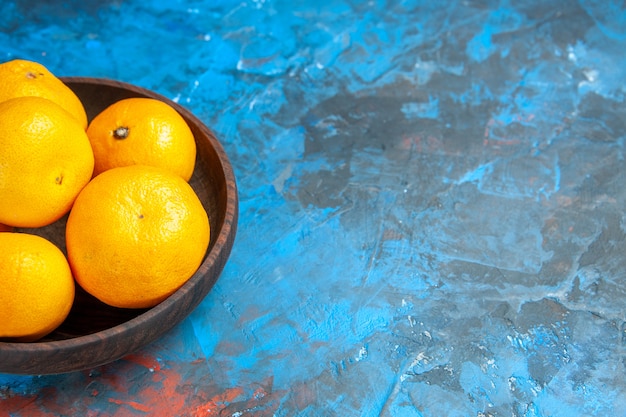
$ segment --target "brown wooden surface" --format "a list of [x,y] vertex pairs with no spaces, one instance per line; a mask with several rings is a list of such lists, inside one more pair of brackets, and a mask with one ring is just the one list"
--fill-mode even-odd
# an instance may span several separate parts
[[[76,301],[66,321],[54,332],[37,342],[27,343],[0,342],[0,372],[20,374],[52,374],[87,369],[113,361],[135,351],[152,342],[185,318],[203,299],[217,280],[229,256],[236,233],[238,213],[237,187],[231,165],[221,145],[210,130],[186,109],[162,96],[138,87],[111,80],[75,77],[62,78],[82,100],[90,120],[107,106],[120,99],[131,97],[151,97],[165,101],[179,111],[191,127],[197,142],[197,157],[195,170],[190,183],[200,198],[209,216],[211,228],[211,240],[206,256],[197,272],[175,293],[157,306],[146,310],[137,310],[113,308],[100,302],[77,287]],[[43,235],[53,241],[65,252],[64,233],[65,217],[51,226],[36,230],[22,230]]]

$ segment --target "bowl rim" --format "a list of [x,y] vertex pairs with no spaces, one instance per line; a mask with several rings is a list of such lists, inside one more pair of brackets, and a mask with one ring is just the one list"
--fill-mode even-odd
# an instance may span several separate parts
[[206,135],[221,164],[221,173],[225,177],[226,189],[226,203],[224,219],[219,226],[214,243],[196,272],[175,292],[159,304],[118,325],[93,333],[61,340],[26,342],[8,342],[0,341],[0,373],[11,373],[15,374],[26,373],[31,374],[62,373],[92,368],[112,362],[151,343],[168,331],[178,323],[156,323],[159,328],[147,336],[138,339],[134,348],[130,351],[116,357],[93,363],[94,365],[69,367],[71,369],[52,372],[22,372],[4,369],[2,356],[12,353],[26,355],[31,355],[64,351],[64,350],[75,351],[82,350],[101,343],[103,339],[118,340],[129,330],[135,330],[151,321],[160,320],[159,317],[173,311],[178,301],[187,296],[210,269],[218,268],[217,273],[205,294],[192,307],[191,311],[204,299],[217,279],[229,256],[235,239],[238,217],[238,197],[236,181],[233,169],[222,145],[210,129],[196,116],[189,110],[178,103],[154,91],[128,83],[108,78],[86,77],[58,77],[63,81],[69,83],[87,83],[119,88],[162,100],[171,105]]

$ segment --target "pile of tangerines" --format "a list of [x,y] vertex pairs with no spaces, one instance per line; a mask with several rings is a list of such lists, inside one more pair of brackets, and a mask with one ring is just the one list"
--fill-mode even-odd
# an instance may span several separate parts
[[[158,304],[182,286],[197,270],[208,247],[210,232],[209,219],[198,196],[189,184],[195,166],[196,146],[193,134],[184,119],[173,107],[162,101],[149,98],[129,98],[113,103],[89,122],[82,102],[70,88],[41,64],[26,60],[13,60],[0,64],[0,340],[34,341],[52,332],[67,318],[74,301],[76,284],[104,303],[119,308],[146,308]],[[50,225],[65,218],[65,250],[32,231]]]

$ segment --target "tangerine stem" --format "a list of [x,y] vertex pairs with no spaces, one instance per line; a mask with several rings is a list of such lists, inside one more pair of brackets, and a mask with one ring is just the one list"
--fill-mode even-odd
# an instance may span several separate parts
[[117,128],[113,131],[113,135],[115,139],[117,139],[122,140],[127,138],[129,134],[129,129],[130,128],[121,126]]

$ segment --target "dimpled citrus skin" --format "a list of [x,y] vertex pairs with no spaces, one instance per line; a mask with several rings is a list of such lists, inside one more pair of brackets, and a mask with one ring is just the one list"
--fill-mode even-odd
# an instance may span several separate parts
[[36,96],[49,99],[59,105],[75,117],[83,129],[86,129],[88,121],[84,107],[81,101],[75,93],[57,77],[49,71],[46,67],[39,63],[27,60],[16,59],[9,61],[0,64],[0,101],[21,96]]
[[209,244],[210,230],[208,216],[195,192],[186,181],[165,169],[140,165],[110,169],[95,177],[79,194],[67,220],[66,231],[66,242],[68,257],[75,279],[82,288],[106,304],[124,308],[145,308],[154,306],[172,294],[192,276],[201,264]]
[[79,191],[85,186],[92,176],[94,160],[89,141],[84,130],[71,115],[55,103],[40,97],[17,97],[0,103],[0,223],[18,227],[42,227],[55,221],[68,212]]
[[90,123],[87,129],[87,133],[91,142],[95,158],[95,175],[111,168],[136,164],[156,166],[170,170],[188,181],[193,173],[196,155],[196,143],[192,132],[182,116],[174,108],[162,101],[150,98],[129,98],[115,102],[97,115]]
[[8,338],[12,341],[34,341],[50,333],[62,323],[69,313],[74,300],[75,288],[68,261],[59,248],[49,241],[39,236],[24,233],[0,232],[0,318],[0,338]]

